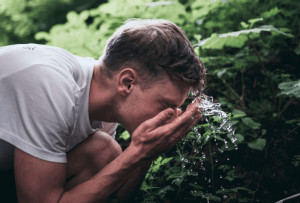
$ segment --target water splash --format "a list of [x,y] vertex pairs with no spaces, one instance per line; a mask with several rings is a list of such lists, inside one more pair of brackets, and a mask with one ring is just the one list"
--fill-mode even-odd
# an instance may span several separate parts
[[[191,168],[198,166],[196,170],[200,170],[199,175],[203,178],[207,185],[209,189],[208,190],[212,191],[217,189],[215,183],[218,178],[220,183],[224,183],[226,180],[226,173],[220,171],[216,172],[215,177],[211,173],[211,164],[217,164],[227,166],[226,162],[230,160],[224,152],[228,150],[234,149],[238,149],[237,143],[237,139],[228,115],[221,109],[221,103],[214,103],[213,97],[207,96],[200,96],[193,101],[194,104],[196,102],[202,115],[202,121],[207,124],[196,125],[193,130],[195,137],[192,144],[195,148],[191,150],[194,154],[195,157],[199,157],[200,162],[196,163],[196,159],[191,158],[194,159],[190,162],[193,163]],[[201,148],[210,140],[214,142],[216,151],[214,152],[206,152]],[[211,196],[207,192],[202,196],[209,202]],[[223,154],[224,158],[220,158],[220,159],[216,157],[216,152]],[[227,198],[226,194],[219,197],[225,199]],[[204,130],[209,131],[209,133],[205,133]],[[224,143],[219,146],[219,142]],[[207,161],[207,166],[203,165]],[[200,132],[204,133],[202,136]],[[222,191],[225,189],[221,186],[223,188]],[[195,195],[195,192],[192,193]],[[234,170],[234,166],[232,169]]]
[[[199,96],[192,102],[197,104],[202,115],[202,122],[194,127],[192,133],[179,144],[177,148],[177,151],[179,155],[181,170],[186,172],[185,173],[187,180],[199,180],[199,186],[205,183],[207,191],[199,191],[192,187],[189,191],[192,196],[200,196],[200,192],[202,192],[202,198],[207,200],[207,202],[211,201],[216,197],[227,199],[227,197],[224,193],[224,187],[221,194],[215,192],[219,189],[217,183],[222,184],[226,183],[227,172],[230,170],[227,164],[230,160],[225,152],[233,149],[237,149],[237,139],[235,136],[229,116],[221,109],[221,103],[214,103],[213,97]],[[223,166],[223,169],[222,169],[212,168],[215,166]],[[217,155],[219,154],[223,154],[219,157]],[[213,196],[211,192],[216,193]],[[194,185],[197,185],[196,181]]]
[[[216,134],[214,133],[218,133],[222,131],[230,135],[230,139],[232,144],[234,144],[234,148],[237,149],[238,148],[236,144],[237,139],[235,136],[234,131],[232,128],[232,124],[229,120],[229,118],[227,114],[221,109],[221,104],[219,103],[214,103],[213,101],[213,97],[209,96],[205,96],[205,97],[200,95],[200,96],[193,101],[194,104],[196,102],[199,107],[199,111],[200,110],[204,120],[209,124],[210,129],[211,129],[214,136],[216,142]],[[227,150],[228,147],[228,143],[225,137],[224,140],[224,145]]]

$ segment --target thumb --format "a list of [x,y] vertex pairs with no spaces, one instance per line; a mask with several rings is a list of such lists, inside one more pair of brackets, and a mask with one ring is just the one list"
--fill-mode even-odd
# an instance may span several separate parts
[[174,109],[170,108],[168,108],[164,110],[151,119],[149,120],[148,120],[150,127],[151,125],[153,129],[154,129],[164,124],[166,124],[169,119],[172,118],[175,112],[174,113]]

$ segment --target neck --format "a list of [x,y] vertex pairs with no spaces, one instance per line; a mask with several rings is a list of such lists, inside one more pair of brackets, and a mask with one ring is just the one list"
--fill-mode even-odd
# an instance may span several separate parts
[[103,121],[108,122],[117,122],[114,111],[115,111],[114,104],[114,99],[113,101],[115,91],[112,79],[106,76],[106,74],[101,71],[101,65],[99,66],[95,66],[94,69],[93,75],[90,86],[89,101],[89,109],[88,107],[89,113],[89,117],[90,121],[95,120]]

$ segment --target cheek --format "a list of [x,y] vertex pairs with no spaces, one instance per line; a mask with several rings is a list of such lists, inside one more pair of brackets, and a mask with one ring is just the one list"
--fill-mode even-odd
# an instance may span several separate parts
[[140,108],[136,108],[134,109],[135,113],[135,116],[134,116],[137,122],[140,123],[141,123],[156,116],[160,111],[153,107],[149,106],[144,106]]

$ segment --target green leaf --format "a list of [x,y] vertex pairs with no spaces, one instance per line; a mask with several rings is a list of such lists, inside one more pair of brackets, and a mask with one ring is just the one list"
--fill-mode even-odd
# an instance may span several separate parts
[[163,159],[160,155],[154,162],[152,166],[152,170],[154,173],[158,171],[160,168],[162,166],[166,164],[171,160],[173,159],[173,157],[165,158]]
[[197,197],[202,197],[203,196],[203,192],[201,191],[196,190],[191,192],[192,194],[192,196]]
[[234,118],[238,118],[245,117],[247,115],[245,114],[236,114],[232,117]]
[[130,138],[130,135],[128,131],[126,131],[122,132],[122,134],[120,135],[120,139],[127,140]]
[[246,115],[246,113],[240,110],[236,109],[234,109],[232,113],[233,114],[233,118],[238,118],[247,116]]
[[242,121],[244,124],[253,129],[259,129],[261,126],[261,124],[254,121],[249,117],[245,117],[247,118],[243,118]]
[[174,158],[172,157],[168,157],[170,158],[165,158],[161,161],[161,165],[165,165],[166,164]]
[[217,73],[217,77],[220,78],[221,78],[224,73],[226,73],[226,69],[224,68],[225,69],[220,69]]
[[160,1],[156,2],[153,2],[145,4],[146,7],[150,7],[163,6],[174,4],[178,3],[177,2],[171,1]]
[[162,198],[166,195],[168,191],[174,191],[174,188],[169,185],[165,187],[160,189],[158,193],[157,194]]
[[280,10],[276,7],[272,8],[272,9],[261,14],[261,17],[265,18],[269,18],[274,16],[280,12]]
[[237,143],[240,143],[244,141],[244,136],[240,134],[235,134],[236,140],[237,138]]
[[247,28],[249,28],[249,24],[248,24],[243,21],[242,20],[241,25],[242,27],[246,29]]
[[195,189],[200,190],[201,190],[203,189],[204,188],[198,185],[193,183],[189,183],[188,185]]
[[76,12],[72,11],[68,13],[67,16],[66,15],[68,21],[73,23],[77,23],[77,21],[79,18],[78,14]]
[[184,179],[183,177],[179,177],[175,179],[171,182],[178,186],[180,186],[182,182]]
[[157,187],[149,185],[144,181],[141,187],[141,190],[146,192],[147,191],[153,189],[157,189],[161,187]]
[[263,18],[254,18],[256,19],[251,19],[247,21],[251,24],[250,27],[252,27],[252,24],[253,26],[256,22],[263,21]]
[[[234,32],[227,33],[221,34],[217,34],[215,33],[211,35],[211,37],[200,41],[200,42],[196,45],[201,47],[204,49],[222,49],[226,46],[231,47],[240,48],[248,41],[248,37],[247,36],[251,34],[259,34],[262,32],[275,32],[289,37],[293,36],[291,35],[283,32],[276,28],[272,25],[264,25],[262,26],[250,29],[242,30]],[[255,22],[254,20],[253,18],[253,22]]]
[[279,84],[279,86],[278,86],[281,91],[277,96],[284,95],[291,97],[293,97],[300,98],[300,80],[297,81],[285,82]]
[[258,150],[262,151],[264,148],[266,144],[266,139],[262,138],[259,138],[253,141],[248,143],[248,147],[252,149]]

